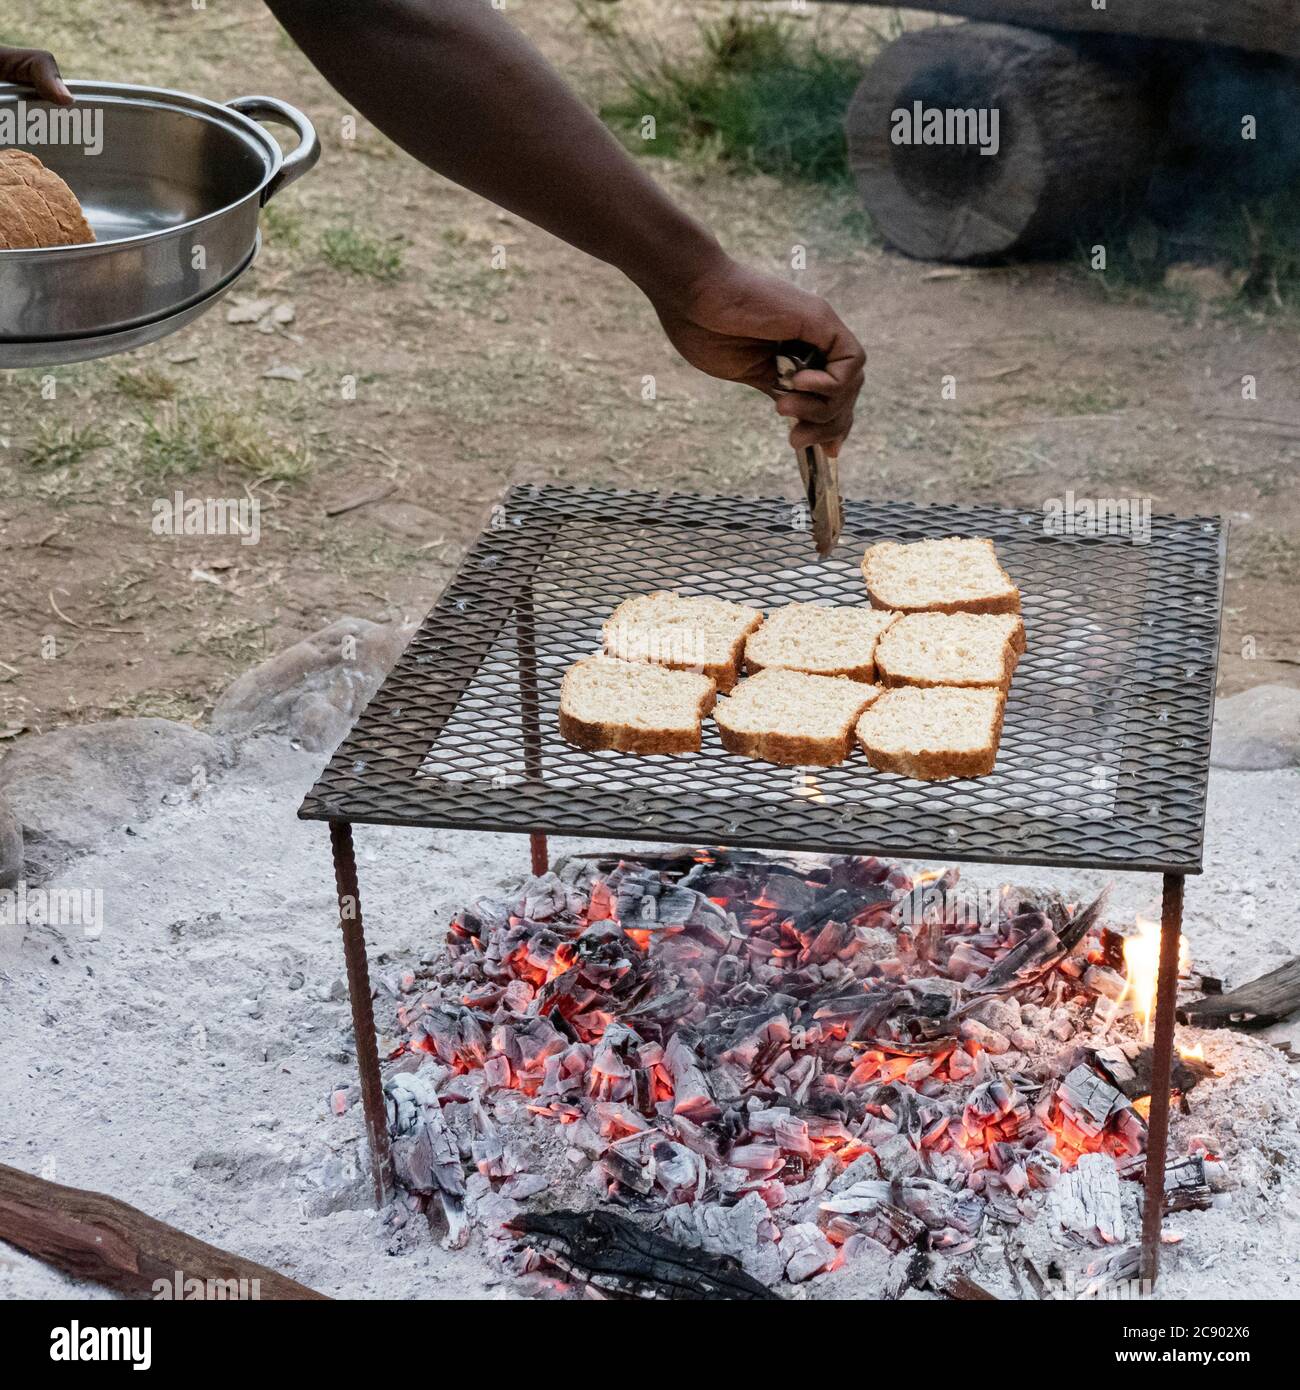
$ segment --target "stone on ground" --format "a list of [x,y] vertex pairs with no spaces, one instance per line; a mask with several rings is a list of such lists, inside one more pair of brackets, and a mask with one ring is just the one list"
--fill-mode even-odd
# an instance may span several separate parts
[[154,717],[67,727],[21,741],[0,764],[0,790],[22,828],[27,862],[42,873],[70,855],[89,849],[111,833],[148,818],[165,804],[198,793],[208,776],[223,763],[220,745],[209,735],[182,724]]
[[1274,684],[1255,687],[1217,702],[1212,751],[1212,765],[1232,770],[1273,770],[1300,765],[1300,689]]
[[218,700],[211,719],[212,730],[229,735],[272,734],[287,736],[312,753],[332,750],[347,731],[402,652],[412,630],[398,625],[382,625],[355,618],[343,618],[240,676]]
[[0,889],[13,887],[23,875],[24,855],[22,831],[19,821],[5,799],[0,796]]

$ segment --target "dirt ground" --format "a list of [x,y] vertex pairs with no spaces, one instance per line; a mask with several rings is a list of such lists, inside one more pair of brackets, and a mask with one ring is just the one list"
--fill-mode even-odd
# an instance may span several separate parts
[[[761,397],[702,377],[672,357],[646,304],[623,278],[422,169],[364,124],[348,139],[346,109],[255,0],[210,0],[204,11],[161,0],[30,0],[0,38],[54,48],[68,75],[154,83],[222,99],[257,90],[295,102],[317,121],[326,151],[318,170],[274,201],[264,220],[265,252],[237,292],[285,306],[280,324],[228,323],[229,301],[182,334],[129,357],[0,378],[0,739],[121,713],[200,719],[235,673],[341,615],[418,617],[431,604],[501,492],[513,482],[550,480],[795,496],[798,483],[782,429]],[[1155,511],[1227,515],[1232,525],[1221,691],[1297,678],[1298,499],[1291,480],[1300,461],[1297,324],[1165,295],[1139,298],[1080,268],[1052,265],[964,272],[913,263],[873,243],[850,195],[731,174],[716,164],[654,162],[653,170],[745,260],[788,275],[794,246],[808,248],[799,283],[829,296],[867,345],[870,365],[856,432],[841,466],[847,495],[1034,505],[1059,496],[1150,497]],[[511,13],[592,101],[614,80],[601,39],[568,0],[525,0]],[[262,540],[155,537],[152,503],[181,489],[188,495],[261,499]],[[622,0],[610,17],[671,46],[691,44],[701,6]],[[885,12],[816,7],[815,22],[868,51]],[[957,399],[941,399],[943,376],[956,377]],[[644,376],[656,377],[657,400],[642,401]],[[1256,379],[1258,400],[1242,400],[1244,376]]]

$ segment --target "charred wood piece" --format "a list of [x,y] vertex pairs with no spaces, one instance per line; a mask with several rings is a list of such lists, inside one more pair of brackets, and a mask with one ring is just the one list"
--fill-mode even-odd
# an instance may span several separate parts
[[1300,1010],[1300,956],[1271,972],[1224,994],[1212,995],[1180,1007],[1177,1014],[1181,1022],[1206,1027],[1236,1027],[1244,1029],[1262,1028],[1286,1018]]
[[[1132,1102],[1151,1093],[1154,1051],[1150,1046],[1130,1043],[1096,1049],[1092,1054],[1093,1061],[1111,1083]],[[1198,1059],[1175,1056],[1172,1070],[1172,1089],[1184,1095],[1201,1080],[1216,1074],[1208,1064]]]
[[566,1274],[602,1292],[622,1297],[653,1300],[756,1301],[780,1301],[776,1294],[744,1272],[736,1260],[683,1246],[642,1228],[610,1210],[520,1215],[507,1224],[510,1230],[527,1238],[541,1258]]

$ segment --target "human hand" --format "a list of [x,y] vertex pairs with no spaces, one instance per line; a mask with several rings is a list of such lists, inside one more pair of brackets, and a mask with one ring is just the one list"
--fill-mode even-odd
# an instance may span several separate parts
[[61,106],[73,105],[74,97],[63,81],[56,61],[50,53],[42,50],[15,48],[0,46],[0,81],[30,86],[43,98]]
[[[789,439],[796,449],[819,443],[834,457],[851,430],[855,403],[864,379],[865,353],[855,337],[825,301],[782,280],[753,271],[721,255],[683,291],[651,298],[668,338],[684,359],[711,376],[747,384],[775,399],[777,413],[795,420]],[[820,349],[826,356],[825,370],[804,369],[794,376],[792,392],[778,390],[775,356],[778,343],[798,339]]]

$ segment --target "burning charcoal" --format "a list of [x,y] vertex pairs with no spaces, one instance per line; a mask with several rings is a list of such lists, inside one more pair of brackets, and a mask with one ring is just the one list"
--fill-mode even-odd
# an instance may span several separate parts
[[476,900],[474,904],[461,915],[460,921],[465,929],[483,940],[494,931],[503,930],[509,923],[510,911],[507,903],[484,897]]
[[955,981],[962,982],[985,975],[992,963],[989,957],[971,943],[963,941],[958,943],[951,952],[947,961],[948,972]]
[[430,1082],[418,1074],[399,1074],[385,1083],[385,1091],[393,1106],[400,1126],[392,1147],[394,1167],[399,1181],[412,1192],[437,1194],[447,1223],[447,1234],[443,1242],[445,1248],[461,1248],[469,1239],[469,1229],[464,1212],[465,1177],[458,1148],[444,1122],[438,1097]]
[[1214,1195],[1207,1173],[1207,1165],[1203,1155],[1193,1155],[1168,1162],[1165,1169],[1164,1192],[1164,1208],[1165,1212],[1190,1210],[1205,1210],[1213,1205]]
[[783,1262],[776,1225],[766,1204],[757,1193],[751,1192],[729,1208],[711,1201],[671,1207],[666,1216],[667,1233],[684,1244],[735,1259],[748,1273],[765,1284],[775,1284],[782,1276]]
[[947,1064],[949,1077],[954,1081],[962,1081],[975,1074],[976,1066],[974,1059],[962,1048],[958,1048],[949,1056]]
[[550,1180],[538,1174],[520,1173],[507,1179],[500,1190],[502,1196],[513,1200],[520,1201],[539,1194],[551,1186]]
[[1093,993],[1114,1001],[1121,1000],[1127,988],[1127,982],[1122,974],[1105,966],[1093,965],[1088,967],[1083,976],[1084,987]]
[[519,899],[519,915],[529,921],[549,921],[564,911],[567,907],[568,897],[565,886],[554,873],[548,873],[532,879],[526,883]]
[[734,1146],[728,1155],[728,1163],[752,1173],[762,1173],[769,1174],[777,1172],[784,1162],[779,1146],[774,1142],[755,1143]]
[[859,1231],[893,1252],[918,1245],[926,1235],[926,1229],[922,1221],[889,1202],[882,1202],[869,1214],[861,1219]]
[[588,1212],[550,1212],[545,1215],[522,1215],[510,1221],[510,1229],[529,1240],[548,1263],[599,1290],[629,1298],[698,1298],[702,1300],[771,1300],[776,1296],[744,1272],[734,1259],[688,1248],[647,1231],[611,1211]]
[[1032,1186],[1049,1189],[1055,1186],[1061,1174],[1061,1161],[1055,1153],[1043,1150],[1036,1150],[1027,1156],[1025,1163],[1026,1172]]
[[1069,1117],[1084,1133],[1095,1136],[1100,1134],[1113,1113],[1127,1106],[1124,1096],[1099,1075],[1086,1066],[1078,1066],[1065,1077],[1057,1090],[1057,1099]]
[[620,1186],[647,1196],[654,1189],[657,1164],[652,1149],[647,1149],[643,1134],[634,1134],[608,1147],[601,1161],[601,1166],[610,1187]]
[[918,1153],[905,1135],[897,1134],[878,1147],[876,1153],[882,1170],[887,1177],[896,1180],[909,1178],[920,1172],[920,1161]]
[[889,1200],[892,1189],[889,1181],[881,1179],[865,1179],[837,1191],[831,1196],[821,1199],[819,1209],[825,1212],[852,1215],[869,1213],[882,1203]]
[[986,1051],[996,1055],[1004,1054],[1010,1050],[1010,1043],[1006,1037],[972,1018],[968,1018],[961,1023],[958,1035],[965,1040],[976,1043]]
[[829,1268],[836,1258],[836,1250],[817,1226],[811,1223],[800,1223],[786,1229],[782,1235],[781,1248],[784,1259],[784,1270],[786,1278],[793,1283],[799,1283]]
[[665,1049],[663,1065],[673,1082],[673,1111],[686,1116],[698,1123],[718,1117],[720,1110],[710,1091],[698,1059],[680,1036],[675,1034]]
[[1113,1157],[1102,1153],[1084,1153],[1074,1168],[1062,1174],[1051,1195],[1050,1206],[1063,1231],[1094,1244],[1113,1244],[1123,1242],[1127,1235],[1122,1206],[1118,1174]]

